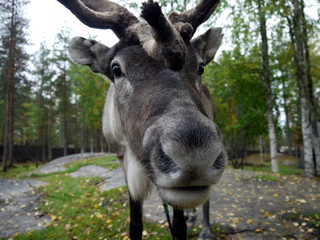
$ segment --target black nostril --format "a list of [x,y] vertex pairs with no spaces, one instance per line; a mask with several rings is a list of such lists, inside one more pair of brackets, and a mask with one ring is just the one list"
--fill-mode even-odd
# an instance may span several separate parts
[[183,123],[182,128],[175,132],[172,138],[174,140],[178,142],[181,142],[184,147],[185,145],[186,149],[188,149],[205,148],[209,146],[215,138],[216,137],[212,131],[209,127],[201,123],[194,121],[190,121],[188,120]]
[[158,151],[158,158],[156,164],[160,171],[161,171],[164,173],[174,173],[178,171],[179,169],[179,168],[176,164],[168,155],[164,153],[161,147],[160,147]]
[[223,150],[219,155],[217,159],[215,161],[212,166],[213,166],[214,169],[224,169],[226,166],[227,159],[226,154]]

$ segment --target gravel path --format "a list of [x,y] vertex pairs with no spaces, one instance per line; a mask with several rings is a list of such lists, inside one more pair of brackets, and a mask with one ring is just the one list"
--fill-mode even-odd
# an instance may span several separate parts
[[[246,239],[250,240],[269,239],[311,239],[320,239],[320,229],[315,227],[305,218],[300,218],[301,214],[320,213],[320,182],[295,176],[277,176],[278,181],[262,181],[256,176],[262,173],[247,171],[242,171],[227,169],[220,183],[214,187],[210,199],[211,205],[210,214],[212,223],[217,223],[226,233],[222,239]],[[41,216],[37,210],[37,200],[42,196],[34,190],[45,183],[37,181],[32,180],[0,180],[0,237],[8,237],[17,232],[23,232],[44,227],[51,221],[45,216]],[[105,191],[125,185],[123,174],[120,168],[111,171],[99,166],[86,166],[69,175],[76,177],[91,177],[95,176],[105,178],[105,182],[100,187],[100,191]],[[147,220],[165,224],[165,220],[161,201],[154,190],[144,205],[144,215]],[[64,164],[84,158],[93,157],[92,155],[84,157],[78,155],[57,159],[39,168],[36,172],[48,173],[66,170]],[[201,209],[197,210],[197,225],[201,225]]]
[[23,232],[40,229],[46,226],[50,222],[50,218],[43,215],[38,212],[38,203],[37,203],[41,196],[41,194],[37,193],[35,189],[46,184],[45,182],[38,181],[30,179],[31,180],[12,180],[0,179],[0,237],[8,237],[16,233]]

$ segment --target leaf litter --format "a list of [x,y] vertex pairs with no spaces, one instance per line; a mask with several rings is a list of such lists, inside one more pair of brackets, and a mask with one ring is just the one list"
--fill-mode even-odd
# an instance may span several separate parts
[[[242,171],[227,169],[221,182],[214,187],[211,198],[211,208],[210,212],[212,227],[218,239],[318,239],[320,232],[320,191],[320,182],[295,176],[287,176],[275,175],[275,178],[257,177],[260,173],[248,171]],[[52,175],[46,180],[57,183],[51,186],[43,187],[41,191],[45,194],[41,199],[42,207],[36,211],[39,216],[47,215],[52,223],[48,226],[42,223],[38,224],[45,227],[52,239],[129,239],[128,232],[129,218],[127,192],[125,187],[108,191],[100,192],[98,188],[102,179],[96,178],[80,178],[72,181],[68,174],[62,175]],[[170,236],[159,198],[154,192],[149,200],[145,201],[145,223],[146,227],[144,233],[145,239],[166,239]],[[191,232],[191,239],[197,239],[201,224],[201,211],[198,207],[196,224]],[[22,235],[17,233],[12,238],[19,239],[36,239],[37,234],[42,235],[36,231]],[[27,208],[26,204],[20,204],[21,209]],[[3,205],[0,205],[1,212],[5,211]],[[60,235],[55,232],[61,231]]]

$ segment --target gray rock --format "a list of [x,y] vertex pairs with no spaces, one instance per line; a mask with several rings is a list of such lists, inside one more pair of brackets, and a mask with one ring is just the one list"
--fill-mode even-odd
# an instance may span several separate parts
[[46,184],[45,182],[34,180],[16,180],[0,179],[0,200],[5,201],[7,201],[13,198],[17,198],[34,191],[34,188],[37,188]]
[[107,178],[108,176],[108,172],[109,170],[103,167],[99,166],[91,165],[87,165],[89,166],[84,166],[78,169],[77,171],[70,174],[71,177],[96,177]]
[[30,230],[35,230],[40,229],[46,226],[50,222],[50,218],[36,212],[38,205],[38,201],[41,195],[35,192],[35,189],[48,183],[31,179],[25,180],[16,180],[0,179],[0,238],[5,237],[5,238],[9,237],[15,233],[20,232],[26,232]]
[[52,173],[65,171],[66,169],[65,164],[88,158],[100,157],[115,156],[114,154],[106,153],[81,153],[79,154],[75,154],[62,157],[56,159],[52,161],[27,174],[26,176],[30,176],[35,173],[43,174],[47,174]]
[[100,189],[102,191],[106,191],[126,185],[124,174],[121,168],[116,169],[108,172],[107,173],[106,179],[107,178],[101,186]]

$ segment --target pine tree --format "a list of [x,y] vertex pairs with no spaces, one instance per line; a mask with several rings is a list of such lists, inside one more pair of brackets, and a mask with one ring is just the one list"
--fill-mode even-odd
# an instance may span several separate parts
[[63,148],[64,155],[67,155],[68,145],[70,140],[69,131],[69,125],[68,123],[71,116],[72,109],[71,104],[71,84],[68,77],[67,72],[69,68],[69,58],[67,54],[67,48],[69,44],[70,40],[69,35],[69,30],[64,29],[59,33],[57,35],[57,40],[54,47],[53,57],[53,61],[58,69],[56,78],[55,83],[56,81],[56,96],[59,102],[58,110],[60,114],[61,131],[61,144]]
[[2,24],[2,28],[1,30],[3,34],[1,38],[3,48],[6,60],[3,67],[4,74],[3,75],[3,81],[5,92],[5,110],[4,140],[3,163],[3,171],[7,171],[7,168],[13,166],[13,157],[14,135],[14,120],[15,98],[15,89],[19,86],[18,81],[21,80],[21,73],[22,73],[26,63],[27,56],[23,48],[26,43],[25,33],[27,26],[27,22],[23,15],[23,8],[28,2],[24,0],[12,0],[8,1],[0,1],[0,11]]
[[50,53],[52,52],[42,43],[34,61],[35,70],[33,73],[36,78],[37,86],[36,101],[37,109],[36,113],[37,131],[37,162],[42,160],[43,161],[48,159],[51,160],[52,156],[53,115],[54,105],[54,98],[52,94],[54,86],[52,79],[55,73],[52,66],[53,64],[52,59]]

